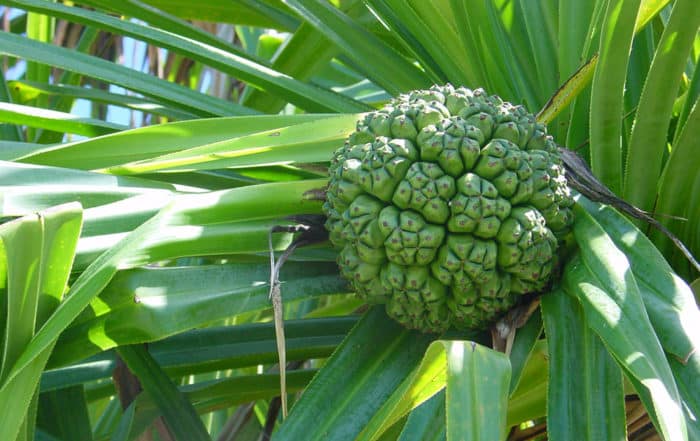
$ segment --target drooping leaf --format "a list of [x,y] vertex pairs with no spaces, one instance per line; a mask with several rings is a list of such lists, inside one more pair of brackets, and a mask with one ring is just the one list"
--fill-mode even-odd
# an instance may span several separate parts
[[562,288],[570,295],[578,298],[582,305],[587,323],[601,339],[633,384],[637,386],[639,394],[646,407],[654,417],[658,430],[669,439],[687,439],[687,434],[681,401],[673,376],[660,344],[647,315],[634,275],[625,256],[616,247],[603,228],[581,207],[575,206],[574,234],[579,244],[579,253],[565,267]]
[[700,347],[700,333],[694,324],[700,323],[700,314],[689,286],[675,274],[663,257],[646,236],[625,217],[610,207],[592,202],[580,196],[578,202],[608,234],[610,238],[621,251],[625,253],[651,323],[665,351],[673,355],[680,360],[685,360]]

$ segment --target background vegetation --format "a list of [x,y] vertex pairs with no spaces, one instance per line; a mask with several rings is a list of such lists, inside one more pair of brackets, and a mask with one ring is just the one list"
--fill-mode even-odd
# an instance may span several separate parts
[[[558,143],[580,152],[600,179],[625,200],[656,215],[696,256],[700,254],[700,73],[700,11],[695,0],[437,0],[315,0],[83,1],[1,0],[3,19],[0,45],[0,217],[0,427],[2,440],[258,439],[272,435],[274,439],[537,439],[547,430],[550,439],[700,439],[700,339],[698,306],[689,286],[699,275],[664,236],[627,220],[612,209],[578,198],[574,233],[578,246],[552,293],[543,296],[542,307],[517,334],[510,354],[493,351],[488,333],[423,335],[401,329],[378,308],[366,308],[350,294],[335,265],[335,253],[328,244],[298,249],[282,271],[290,416],[282,423],[277,351],[269,299],[268,233],[274,225],[294,225],[287,215],[320,213],[327,162],[360,116],[400,93],[446,82],[489,91],[539,114]],[[272,246],[279,252],[292,243],[293,233],[274,233]]]

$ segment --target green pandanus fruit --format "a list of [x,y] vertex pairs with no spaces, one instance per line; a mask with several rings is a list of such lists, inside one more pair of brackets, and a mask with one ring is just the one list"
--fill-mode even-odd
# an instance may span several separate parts
[[559,245],[572,224],[572,200],[557,147],[542,125],[521,106],[515,106],[485,92],[446,85],[399,96],[381,109],[366,115],[331,160],[329,185],[324,209],[331,241],[340,250],[338,262],[342,273],[350,282],[356,293],[368,302],[386,304],[387,314],[407,327],[427,332],[441,332],[449,328],[483,329],[515,305],[521,295],[542,290],[550,281],[557,261]]

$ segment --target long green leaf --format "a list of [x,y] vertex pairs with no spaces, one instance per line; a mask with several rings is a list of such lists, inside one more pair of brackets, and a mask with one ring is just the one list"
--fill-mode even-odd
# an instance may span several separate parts
[[[61,204],[77,201],[85,208],[97,207],[138,196],[151,196],[154,200],[160,198],[165,199],[175,191],[172,185],[129,177],[118,177],[66,168],[49,167],[0,161],[0,187],[3,197],[0,203],[0,216],[15,216],[27,214]],[[114,230],[97,230],[103,233]],[[89,232],[96,232],[94,228]]]
[[450,5],[443,1],[431,2],[398,1],[390,0],[373,0],[371,3],[373,7],[389,25],[403,40],[405,45],[417,58],[420,63],[431,76],[431,81],[443,83],[449,81],[458,84],[467,84],[469,80],[467,75],[469,62],[462,56],[454,56],[462,49],[461,41],[453,38],[456,31],[456,25],[452,16]]
[[601,341],[586,324],[581,307],[575,298],[568,296],[561,290],[556,290],[542,297],[542,311],[548,343],[549,357],[549,379],[547,407],[547,434],[553,439],[607,440],[624,439],[626,430],[624,398],[621,372]]
[[[183,376],[216,371],[276,363],[277,353],[273,324],[268,322],[225,326],[209,327],[182,332],[167,338],[149,343],[149,351],[161,367],[171,376]],[[358,320],[357,316],[348,315],[339,317],[297,320],[285,320],[285,330],[288,360],[303,360],[328,357]],[[49,369],[42,374],[41,391],[45,392],[99,380],[110,380],[115,364],[113,351],[104,351],[78,363],[57,367],[72,359],[82,359],[87,352],[77,354],[63,348],[63,343],[71,346],[70,336],[64,336],[54,351],[48,365]],[[118,345],[128,342],[117,341]]]
[[621,194],[622,186],[622,146],[621,142],[624,92],[624,86],[635,26],[641,0],[609,0],[599,46],[599,60],[593,77],[590,112],[591,118],[590,127],[591,167],[596,176],[616,194]]
[[[465,60],[469,60],[474,67],[470,68],[470,80],[475,83],[473,87],[484,87],[490,93],[496,93],[507,100],[519,102],[521,97],[517,97],[513,87],[513,83],[507,75],[503,54],[493,51],[492,47],[497,45],[494,24],[489,15],[490,2],[477,2],[469,3],[458,0],[451,0],[450,2],[455,18],[457,34],[459,36],[466,53]],[[489,56],[484,56],[486,50]]]
[[[189,226],[211,224],[215,231],[218,223],[240,219],[255,220],[302,213],[319,213],[321,204],[317,196],[317,188],[325,182],[321,180],[276,184],[258,185],[255,189],[243,188],[228,191],[208,193],[189,199],[185,196],[172,203],[97,258],[80,276],[73,284],[65,300],[37,333],[19,358],[9,376],[9,380],[15,379],[22,370],[31,365],[51,347],[55,340],[88,305],[97,294],[107,285],[119,268],[124,269],[153,262],[152,257],[169,255],[173,258],[191,252],[185,247],[168,248],[167,244],[173,242],[173,237],[161,236],[160,242],[153,239],[166,227]],[[200,232],[196,227],[189,230],[191,241]],[[152,250],[163,244],[167,245],[153,255]],[[226,243],[215,245],[225,253]],[[142,246],[150,240],[148,248]],[[195,240],[192,246],[197,247]]]
[[[170,204],[169,212],[163,214],[159,230],[131,250],[129,265],[141,265],[153,262],[190,256],[267,253],[267,239],[270,228],[276,225],[289,225],[291,221],[283,220],[285,216],[304,214],[321,214],[321,195],[327,180],[307,180],[245,187],[232,190],[195,195],[191,199],[183,195],[157,198],[144,195],[110,205],[104,221],[115,218],[137,225],[152,216],[154,208]],[[128,234],[116,232],[104,234],[104,228],[113,228],[108,225],[101,225],[102,232],[97,232],[87,240],[81,240],[77,264],[83,265],[86,261],[91,262],[98,255],[114,246]],[[132,216],[123,217],[110,215],[112,211],[127,207],[132,207],[149,203]],[[291,241],[291,234],[279,233],[274,235],[273,246],[277,249],[284,249]]]
[[[505,355],[471,342],[451,342],[443,348],[448,359],[447,393],[446,391],[447,433],[448,439],[481,440],[502,438],[506,432],[506,421],[507,401],[510,378],[510,363]],[[490,415],[485,420],[482,415]]]
[[[513,95],[504,95],[516,103],[522,103],[528,107],[540,106],[544,100],[544,95],[539,100],[536,84],[545,82],[544,79],[535,77],[531,64],[533,55],[523,58],[515,54],[517,49],[512,41],[517,39],[517,27],[509,16],[507,2],[498,5],[494,2],[484,2],[492,36],[484,42],[482,47],[490,47],[495,44],[495,53],[502,56],[498,61],[499,67],[501,67],[508,83],[499,84],[496,93],[509,87],[513,89]],[[509,21],[507,30],[503,20]]]
[[9,141],[0,139],[0,160],[5,161],[10,161],[15,160],[24,156],[27,156],[46,148],[46,144],[31,143],[16,141]]
[[[257,139],[274,140],[277,131],[299,124],[330,118],[336,122],[339,131],[345,131],[348,115],[339,116],[322,114],[324,115],[265,115],[191,120],[140,128],[101,137],[49,147],[42,151],[20,158],[23,162],[89,170],[105,168],[153,158],[168,154],[245,137],[250,135],[263,133]],[[258,147],[257,153],[265,152],[264,145],[247,145],[247,148]],[[280,156],[276,162],[284,162],[284,157]],[[327,161],[329,157],[316,160]],[[308,141],[314,139],[307,134]],[[342,133],[337,133],[338,138]]]
[[376,307],[369,311],[351,332],[307,388],[304,394],[291,410],[289,417],[275,433],[272,439],[279,440],[340,440],[353,439],[360,433],[372,416],[395,389],[416,366],[433,337],[429,335],[410,332],[388,318],[382,308]]
[[122,346],[116,350],[123,359],[132,373],[138,377],[140,383],[144,390],[155,403],[163,415],[172,435],[179,441],[210,441],[210,438],[203,424],[189,400],[181,393],[172,381],[151,356],[144,346]]
[[[691,247],[686,232],[693,231],[693,226],[697,226],[700,221],[691,207],[697,207],[700,203],[698,194],[688,190],[700,184],[700,176],[697,172],[700,168],[700,152],[697,141],[700,137],[700,97],[692,107],[685,124],[673,147],[666,163],[659,187],[659,193],[655,212],[665,215],[681,217],[686,220],[676,220],[663,217],[659,217],[660,221],[666,225]],[[653,232],[651,236],[664,255],[668,256],[674,252],[673,246],[669,239],[657,232]],[[691,248],[697,257],[700,253],[700,248]],[[700,68],[695,75],[700,79]]]
[[[557,38],[556,31],[557,23],[549,18],[556,18],[556,11],[549,11],[553,2],[529,2],[521,0],[517,4],[512,20],[514,23],[518,17],[522,17],[526,34],[519,38],[509,38],[512,45],[521,45],[514,50],[520,61],[519,65],[528,67],[519,69],[521,73],[531,73],[537,80],[530,80],[531,87],[535,88],[540,102],[536,103],[529,103],[531,108],[536,105],[545,100],[550,92],[555,89],[559,83],[559,76],[558,67],[551,61],[557,59]],[[530,69],[531,57],[534,58],[536,70]],[[563,34],[569,34],[577,30],[568,28]],[[515,23],[509,26],[515,29]],[[579,16],[579,21],[584,22]],[[587,2],[575,2],[586,4]],[[526,41],[529,45],[525,46]]]
[[127,126],[102,121],[97,119],[80,117],[69,113],[60,112],[34,107],[16,104],[0,103],[0,121],[20,125],[25,125],[31,127],[42,128],[59,132],[76,134],[86,136],[97,136],[127,129]]
[[0,225],[0,290],[2,309],[1,316],[3,349],[0,376],[0,439],[14,440],[23,423],[33,427],[33,421],[27,420],[34,412],[27,412],[38,388],[40,376],[56,340],[57,334],[27,362],[23,362],[36,340],[34,332],[37,321],[37,312],[41,313],[40,320],[52,311],[65,286],[79,233],[82,213],[79,204],[73,203],[42,212]]
[[673,376],[660,344],[647,315],[635,278],[624,255],[616,247],[599,224],[582,208],[575,206],[574,234],[579,244],[579,255],[567,264],[564,272],[563,287],[567,294],[578,298],[583,306],[587,324],[595,331],[634,384],[643,389],[638,391],[646,407],[655,417],[659,430],[666,439],[687,439],[686,425],[681,402]]
[[[39,288],[36,309],[35,328],[40,327],[53,312],[63,298],[71,268],[72,258],[75,252],[76,241],[81,229],[80,208],[77,204],[69,204],[40,212],[42,246],[41,255],[43,260],[39,266],[38,282]],[[38,372],[43,368],[45,359],[26,370],[9,387],[20,387],[14,391],[19,395],[6,394],[24,400],[28,394],[32,397],[17,441],[24,439],[30,440],[34,439],[35,428],[34,423],[39,408],[38,391],[36,384]],[[76,404],[75,409],[76,413],[80,412],[81,407]],[[78,437],[87,441],[90,437]],[[31,391],[32,386],[36,392]],[[89,433],[89,423],[87,429]]]
[[665,351],[672,354],[680,360],[686,360],[700,345],[700,333],[695,324],[700,323],[700,312],[697,308],[693,294],[690,288],[681,278],[676,275],[652,242],[625,217],[610,207],[591,202],[582,197],[577,201],[581,207],[585,208],[608,234],[610,238],[628,259],[650,320]]
[[[184,396],[191,402],[198,413],[205,413],[259,400],[267,400],[279,394],[279,375],[269,374],[238,376],[183,386],[181,390]],[[160,414],[152,399],[148,396],[139,396],[132,406],[136,406],[139,411],[135,414],[129,430],[129,435],[124,439],[133,440]],[[288,371],[287,378],[288,392],[302,392],[318,371],[313,370]]]
[[[44,43],[50,43],[54,37],[55,19],[46,15],[34,13],[27,13],[26,32],[27,38],[33,40]],[[27,62],[25,77],[29,80],[49,83],[51,76],[51,66],[33,62]],[[30,127],[27,131],[27,136],[29,140],[37,141],[42,130],[35,130]],[[39,97],[33,103],[36,107],[45,108],[49,105],[47,97]]]
[[[114,2],[107,0],[81,0],[80,5],[90,6],[98,10],[103,10],[142,21],[152,26],[189,39],[205,43],[231,53],[251,58],[255,61],[263,61],[253,58],[240,47],[200,27],[188,20],[195,17],[182,18],[182,13],[190,9],[202,11],[216,4],[228,13],[228,17],[223,14],[214,20],[202,19],[201,20],[216,22],[225,22],[241,11],[248,9],[245,1],[238,0],[231,2],[230,6],[218,1],[203,1],[196,5],[187,4],[177,1],[161,2],[155,1],[123,0],[119,2]],[[287,9],[287,15],[291,20],[289,27],[290,31],[298,26],[298,21]]]
[[627,153],[627,163],[623,196],[626,201],[644,210],[653,209],[657,187],[657,182],[662,170],[662,162],[665,153],[669,127],[680,79],[686,64],[686,59],[695,40],[700,23],[700,9],[694,0],[677,0],[660,41],[641,96]]
[[465,53],[465,58],[471,60],[471,63],[466,63],[466,67],[464,74],[468,80],[468,84],[486,88],[489,90],[494,90],[494,79],[488,76],[485,64],[487,62],[479,56],[479,42],[477,38],[478,32],[474,27],[478,26],[479,20],[469,16],[467,3],[457,0],[451,0],[450,4],[453,13],[456,26],[457,36]]
[[[565,76],[572,75],[541,112],[542,120],[548,121],[561,112],[581,92],[581,99],[577,101],[570,117],[566,118],[566,112],[561,117],[568,119],[567,144],[572,148],[589,142],[589,90],[585,88],[590,82],[598,62],[598,55],[592,46],[592,42],[598,42],[599,38],[601,20],[599,16],[605,12],[606,0],[596,2],[559,2],[559,28],[567,31],[558,33],[559,37],[558,55],[560,82]],[[642,0],[635,24],[635,33],[639,33],[671,0]],[[557,103],[559,100],[560,105],[552,106],[551,102]],[[559,138],[564,139],[560,134]]]
[[[294,30],[298,22],[291,12],[285,7],[287,16],[284,21],[276,20],[267,13],[261,13],[259,9],[252,7],[249,2],[234,1],[230,2],[223,2],[215,0],[209,0],[194,4],[188,0],[146,0],[144,3],[157,7],[185,19],[219,22],[278,29],[288,31]],[[274,2],[278,10],[283,8],[280,1]]]
[[41,394],[39,400],[39,410],[36,425],[60,439],[92,441],[92,434],[87,405],[85,398],[83,385],[78,385]]
[[41,327],[64,299],[64,295],[68,289],[68,282],[77,246],[77,239],[80,234],[84,220],[82,216],[84,212],[79,204],[73,202],[44,210],[40,212],[43,223],[43,247],[42,254],[44,261],[41,267],[41,287],[38,300],[36,319],[36,329]]
[[404,58],[389,47],[377,37],[365,30],[359,25],[328,2],[317,0],[302,1],[292,0],[285,0],[284,2],[341,49],[358,65],[365,70],[368,77],[390,93],[395,95],[399,93],[428,86],[430,82],[426,76],[408,60]]
[[202,116],[219,116],[249,114],[254,112],[241,106],[199,93],[190,89],[108,61],[60,47],[32,41],[23,37],[5,32],[0,32],[0,53],[42,63],[75,72],[121,86],[158,100],[173,107]]
[[[366,106],[341,95],[296,80],[286,75],[240,55],[211,46],[199,40],[181,37],[176,34],[155,28],[75,7],[67,7],[60,4],[36,0],[6,0],[9,4],[50,14],[125,35],[163,47],[196,60],[232,75],[255,86],[283,96],[289,101],[306,110],[318,112],[331,111],[348,112],[368,110]],[[240,111],[246,109],[238,105]]]
[[399,438],[399,441],[442,441],[446,440],[446,430],[445,423],[446,419],[445,398],[445,391],[443,390],[413,410],[409,416]]
[[[626,254],[635,277],[647,312],[658,337],[666,353],[684,404],[684,411],[689,414],[687,421],[696,421],[700,411],[700,390],[692,385],[700,376],[700,358],[697,353],[700,346],[700,332],[696,324],[700,322],[700,316],[693,293],[686,283],[674,273],[653,244],[626,218],[611,208],[597,205],[581,198],[578,203],[587,210],[610,235],[616,246]],[[694,424],[688,424],[690,439],[698,438],[700,431]]]
[[351,114],[336,116],[321,116],[316,120],[287,127],[279,128],[197,147],[190,149],[156,157],[151,159],[108,168],[104,171],[111,174],[129,174],[146,173],[165,170],[174,171],[204,170],[248,166],[256,166],[270,164],[289,164],[297,162],[326,162],[353,130],[360,115]]
[[50,344],[34,358],[30,364],[24,366],[4,384],[0,388],[0,410],[2,414],[0,418],[0,435],[10,440],[16,439],[30,441],[29,435],[32,431],[34,425],[32,421],[35,414],[33,407],[33,399],[37,390],[41,374],[56,341],[50,343]]
[[[560,87],[551,101],[557,102],[557,97],[563,98],[561,105],[551,106],[554,114],[545,119],[553,122],[555,115],[561,113],[554,136],[561,143],[565,143],[573,148],[582,142],[578,137],[588,140],[588,116],[589,90],[585,88],[590,84],[597,62],[597,56],[591,48],[592,27],[599,31],[600,23],[597,13],[605,3],[604,1],[585,1],[581,2],[571,1],[559,1],[556,20],[559,32],[557,32],[557,74]],[[580,89],[568,89],[573,85],[571,80],[577,77],[581,78]],[[579,104],[568,109],[568,104],[575,100]],[[584,89],[588,90],[578,100],[577,97]],[[568,129],[565,135],[561,132],[564,128]],[[550,107],[548,102],[545,108]],[[571,142],[572,137],[576,143]]]
[[9,223],[1,231],[2,261],[3,275],[3,309],[2,368],[0,372],[0,381],[5,380],[16,361],[33,336],[36,320],[36,314],[39,300],[44,247],[43,240],[42,221],[38,215],[21,218]]
[[[322,33],[305,21],[299,26],[291,37],[282,44],[272,58],[272,68],[302,81],[310,80],[317,73],[327,66],[334,56],[338,55],[339,51],[338,47],[325,38]],[[276,113],[283,109],[286,102],[284,97],[272,94],[264,90],[249,88],[243,98],[243,105],[268,113]],[[343,1],[339,7],[351,17],[355,17],[360,11],[367,11],[359,0]]]
[[[247,312],[269,308],[268,291],[269,268],[260,264],[223,265],[161,268],[141,268],[118,273],[112,281],[92,304],[90,313],[78,318],[62,335],[59,346],[52,357],[52,364],[59,365],[77,361],[100,351],[119,345],[156,341],[175,334]],[[283,292],[285,303],[317,297],[322,295],[342,293],[346,290],[344,281],[338,276],[335,264],[314,264],[290,262],[280,276],[284,283]]]
[[23,103],[42,95],[72,100],[83,99],[96,103],[108,104],[162,116],[173,119],[180,120],[192,119],[196,115],[170,108],[152,100],[104,91],[99,89],[62,84],[46,84],[23,81],[12,81],[7,83],[16,102]]

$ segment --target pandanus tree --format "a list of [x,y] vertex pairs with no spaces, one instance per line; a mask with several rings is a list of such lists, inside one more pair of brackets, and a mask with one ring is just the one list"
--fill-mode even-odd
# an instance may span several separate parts
[[700,11],[695,0],[555,0],[419,1],[369,0],[103,1],[2,0],[0,107],[0,440],[219,440],[486,439],[700,440],[700,315],[696,300],[700,246],[700,73]]

